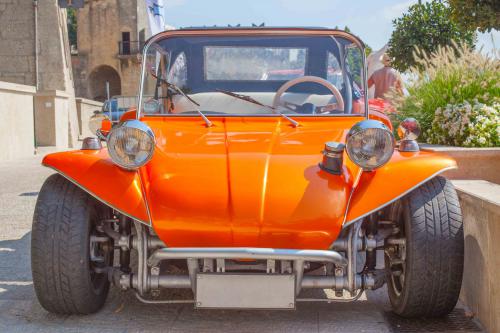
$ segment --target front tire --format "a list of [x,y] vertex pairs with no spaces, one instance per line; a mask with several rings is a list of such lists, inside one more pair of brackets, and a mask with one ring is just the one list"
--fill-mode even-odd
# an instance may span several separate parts
[[450,181],[442,177],[435,177],[413,191],[393,207],[397,210],[397,222],[395,232],[395,238],[404,239],[404,244],[386,246],[386,266],[388,270],[388,289],[390,301],[394,312],[402,317],[438,317],[445,316],[453,310],[458,300],[462,281],[464,252],[464,239],[462,218],[460,206],[457,194]]
[[91,248],[91,235],[97,234],[96,225],[105,210],[102,206],[86,193],[60,175],[54,174],[47,179],[43,185],[36,204],[33,222],[31,244],[31,264],[34,288],[38,299],[43,308],[50,312],[61,314],[87,314],[96,312],[104,305],[109,289],[109,283],[106,274],[96,268],[110,263],[110,255],[103,255],[99,263],[91,260],[91,250],[95,257],[96,251],[102,254],[104,250],[112,248],[112,244],[100,244]]

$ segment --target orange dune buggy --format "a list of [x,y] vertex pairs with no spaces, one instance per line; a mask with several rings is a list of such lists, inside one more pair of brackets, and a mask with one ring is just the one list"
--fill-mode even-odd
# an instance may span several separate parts
[[[455,307],[460,290],[463,265],[463,231],[458,197],[450,182],[438,174],[457,166],[451,158],[420,150],[416,140],[420,127],[410,118],[399,126],[401,141],[396,144],[389,119],[380,112],[370,110],[366,94],[365,46],[357,37],[339,30],[294,28],[219,29],[188,29],[164,32],[151,38],[145,45],[137,110],[127,112],[112,129],[96,126],[97,138],[86,138],[80,150],[47,155],[42,164],[58,172],[48,178],[41,190],[34,215],[32,238],[32,265],[34,286],[41,305],[50,312],[88,314],[101,309],[111,283],[124,290],[133,289],[140,300],[149,303],[187,302],[161,296],[159,291],[177,288],[192,289],[192,301],[197,308],[238,308],[291,309],[304,298],[302,289],[314,288],[334,290],[336,300],[356,300],[365,291],[386,285],[394,312],[407,317],[445,315]],[[92,125],[102,122],[102,117],[93,118]],[[131,253],[138,258],[131,266]]]

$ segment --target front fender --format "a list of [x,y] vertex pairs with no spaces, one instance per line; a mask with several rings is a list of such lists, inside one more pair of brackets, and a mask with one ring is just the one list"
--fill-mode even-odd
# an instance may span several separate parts
[[456,163],[452,158],[430,152],[422,151],[414,153],[395,151],[394,155],[388,163],[381,168],[371,172],[363,172],[360,177],[358,182],[352,193],[344,225],[345,226],[362,218],[388,205],[402,197],[430,179],[443,172],[450,169],[457,168]]
[[114,164],[108,154],[107,149],[103,149],[99,151],[83,150],[56,153],[45,156],[42,162],[44,166],[51,168],[87,192],[98,200],[129,217],[150,225],[150,220],[145,200],[141,179],[138,172],[126,171]]

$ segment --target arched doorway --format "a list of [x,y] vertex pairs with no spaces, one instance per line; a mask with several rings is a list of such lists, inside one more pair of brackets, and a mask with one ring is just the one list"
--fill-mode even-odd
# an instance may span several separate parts
[[89,76],[89,89],[90,95],[94,100],[101,101],[105,101],[106,97],[106,82],[109,82],[110,97],[121,94],[121,79],[118,73],[115,69],[110,66],[103,65],[94,69]]

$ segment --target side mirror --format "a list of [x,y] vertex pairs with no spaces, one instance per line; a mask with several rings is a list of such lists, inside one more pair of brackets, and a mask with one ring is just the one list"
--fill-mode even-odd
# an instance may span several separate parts
[[418,152],[420,149],[418,144],[416,140],[419,136],[421,132],[421,128],[418,122],[415,118],[405,118],[400,124],[397,131],[399,136],[401,140],[399,146],[399,150],[405,152]]
[[108,116],[107,116],[101,111],[95,111],[93,116],[90,117],[89,123],[89,127],[90,131],[102,140],[106,140],[107,137],[111,129],[112,125],[112,124]]

